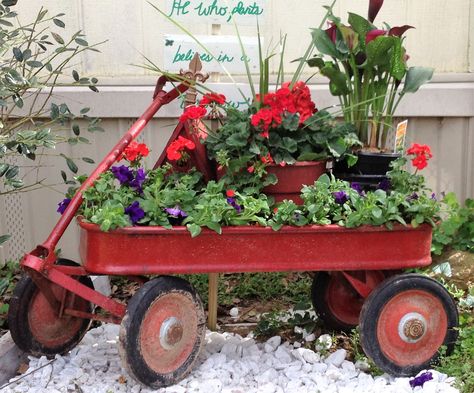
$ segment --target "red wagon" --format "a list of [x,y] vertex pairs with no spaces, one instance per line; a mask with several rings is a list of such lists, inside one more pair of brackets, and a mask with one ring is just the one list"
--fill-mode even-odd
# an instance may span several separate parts
[[[46,241],[24,257],[20,265],[27,273],[17,285],[10,303],[9,324],[13,339],[20,348],[32,354],[51,356],[71,350],[81,340],[93,319],[121,324],[120,337],[121,355],[131,375],[144,384],[155,388],[175,383],[190,372],[204,341],[205,315],[199,295],[186,280],[168,275],[182,273],[300,271],[318,271],[314,278],[311,297],[319,316],[332,327],[348,329],[360,323],[362,347],[380,368],[394,375],[411,375],[426,367],[435,359],[442,345],[453,346],[458,318],[455,304],[446,290],[434,280],[417,274],[399,274],[402,269],[430,265],[431,226],[423,225],[417,228],[397,226],[392,230],[380,227],[349,229],[334,226],[283,227],[278,233],[269,228],[251,226],[224,228],[221,235],[205,230],[193,239],[184,227],[174,227],[170,230],[159,227],[130,227],[102,233],[96,225],[79,220],[81,235],[80,248],[82,265],[56,257],[54,250],[65,229],[71,222],[82,201],[82,192],[92,184],[100,174],[109,169],[132,140],[138,135],[160,107],[176,98],[190,87],[184,82],[168,92],[163,91],[167,78],[161,77],[157,84],[153,102],[84,183],[71,202]],[[126,305],[95,291],[89,275],[126,275],[144,284]],[[169,141],[181,133],[191,133],[186,125],[179,125]],[[196,158],[197,163],[206,176],[205,163]],[[162,275],[148,281],[147,275]]]

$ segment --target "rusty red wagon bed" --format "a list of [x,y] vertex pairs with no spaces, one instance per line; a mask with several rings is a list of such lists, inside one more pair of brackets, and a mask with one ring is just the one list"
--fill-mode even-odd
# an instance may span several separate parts
[[[121,324],[120,343],[122,358],[131,375],[145,385],[157,388],[175,383],[191,371],[204,342],[205,314],[199,295],[186,280],[169,275],[181,273],[299,271],[318,271],[313,280],[311,298],[320,318],[331,327],[348,330],[359,324],[363,349],[380,368],[394,375],[411,375],[426,367],[437,358],[439,348],[444,345],[452,347],[456,338],[457,314],[456,307],[448,292],[439,283],[422,275],[402,273],[403,269],[430,265],[431,226],[423,225],[416,228],[395,225],[392,230],[382,227],[343,228],[335,225],[295,227],[287,226],[276,232],[266,226],[224,227],[221,235],[207,229],[193,239],[185,227],[132,227],[103,232],[95,225],[79,219],[81,265],[66,259],[58,259],[54,251],[58,242],[75,215],[82,201],[82,192],[92,184],[100,174],[109,169],[132,140],[136,138],[160,107],[175,99],[189,88],[189,83],[183,82],[168,92],[162,90],[168,78],[161,77],[158,81],[152,104],[109,153],[82,185],[46,241],[24,256],[21,264],[26,273],[15,289],[10,305],[9,324],[13,339],[20,348],[32,354],[52,356],[58,353],[66,353],[79,343],[93,319]],[[143,284],[126,306],[121,303],[94,290],[90,275],[124,275]],[[168,144],[182,133],[192,138],[189,126],[181,123],[173,133]],[[210,175],[199,152],[194,161],[205,177]],[[164,151],[156,164],[163,161]],[[160,275],[149,280],[148,275]]]

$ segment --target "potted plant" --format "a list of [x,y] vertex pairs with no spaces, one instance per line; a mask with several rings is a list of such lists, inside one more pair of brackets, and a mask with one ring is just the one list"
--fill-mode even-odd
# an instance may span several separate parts
[[292,87],[290,83],[285,83],[274,92],[268,92],[262,96],[258,95],[248,110],[240,111],[225,103],[225,97],[214,93],[205,95],[198,106],[193,106],[186,109],[181,119],[197,121],[208,113],[196,108],[208,107],[210,116],[220,122],[218,127],[208,129],[206,133],[202,134],[209,158],[216,161],[218,176],[228,184],[247,193],[258,193],[262,191],[274,197],[278,201],[285,199],[292,199],[296,202],[302,202],[299,196],[302,184],[311,184],[326,171],[326,161],[333,158],[342,159],[358,142],[353,125],[337,121],[325,110],[318,111],[311,98],[308,86],[303,82],[296,82]]
[[[383,4],[383,0],[369,0],[368,19],[354,13],[349,13],[348,24],[343,24],[340,18],[335,16],[332,11],[333,5],[328,8],[328,19],[330,26],[326,29],[317,28],[312,31],[313,42],[319,53],[308,61],[309,66],[318,68],[322,75],[328,78],[331,95],[338,97],[345,121],[354,124],[357,134],[364,146],[358,153],[359,165],[353,173],[365,174],[378,180],[377,176],[385,175],[389,162],[399,156],[392,148],[386,146],[388,133],[393,127],[393,116],[402,98],[408,93],[413,93],[432,78],[433,68],[407,66],[408,55],[404,46],[404,34],[414,27],[407,25],[392,27],[386,24],[383,29],[377,28],[373,22]],[[342,166],[343,171],[348,169]],[[364,180],[363,176],[357,179]]]

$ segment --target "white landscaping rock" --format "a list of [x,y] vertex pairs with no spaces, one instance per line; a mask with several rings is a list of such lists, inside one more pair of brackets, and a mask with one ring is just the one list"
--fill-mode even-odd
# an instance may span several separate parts
[[[320,354],[309,349],[296,347],[282,342],[281,337],[276,336],[260,344],[249,338],[243,338],[234,334],[207,332],[205,346],[195,367],[185,379],[170,387],[153,390],[139,384],[122,369],[116,341],[119,327],[112,325],[104,325],[89,331],[82,342],[66,356],[57,355],[54,361],[48,366],[49,360],[44,357],[39,358],[30,357],[29,371],[33,371],[41,366],[45,367],[3,389],[1,393],[70,393],[82,391],[84,393],[184,393],[189,392],[218,393],[313,393],[318,391],[331,393],[459,393],[453,386],[454,379],[432,370],[433,380],[426,382],[423,388],[410,389],[409,378],[393,378],[385,375],[374,378],[362,371],[367,365],[363,362],[352,363],[346,359],[346,350],[340,349],[321,360]],[[331,336],[323,336],[318,339],[317,344],[324,344],[326,350]]]
[[229,314],[231,317],[236,318],[237,318],[239,314],[239,310],[238,307],[234,307],[230,310]]
[[325,359],[325,363],[329,365],[333,365],[333,366],[337,367],[341,366],[342,362],[345,360],[346,356],[347,353],[345,349],[338,349],[338,350],[333,353],[332,353]]

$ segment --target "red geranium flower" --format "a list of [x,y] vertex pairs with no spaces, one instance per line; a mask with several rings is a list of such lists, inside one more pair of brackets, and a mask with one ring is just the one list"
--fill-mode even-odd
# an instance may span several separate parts
[[219,105],[223,105],[226,101],[226,97],[224,95],[216,93],[208,93],[203,96],[203,97],[200,102],[200,105],[203,106],[208,105],[214,103]]
[[229,197],[235,197],[235,191],[231,189],[227,190],[226,191],[226,196]]
[[253,173],[255,169],[253,165],[249,167],[248,166],[247,170],[249,173]]
[[203,117],[207,114],[207,112],[205,108],[200,106],[190,106],[185,109],[184,113],[180,116],[179,120],[182,124],[183,123],[188,120],[195,120],[199,119]]
[[270,164],[274,162],[272,157],[271,156],[269,152],[266,156],[262,156],[261,158],[261,162],[265,164]]
[[183,154],[183,150],[186,148],[190,150],[194,150],[195,146],[194,142],[188,139],[181,136],[180,136],[168,146],[166,150],[167,152],[167,158],[171,161],[176,161],[182,158]]
[[431,148],[427,145],[422,145],[415,143],[407,150],[407,154],[416,156],[412,160],[412,165],[416,167],[419,170],[423,170],[427,165],[427,161],[432,157]]
[[138,159],[142,157],[146,157],[149,153],[149,150],[145,143],[140,143],[140,144],[135,141],[132,141],[125,149],[120,158],[124,158],[130,162],[136,161]]

